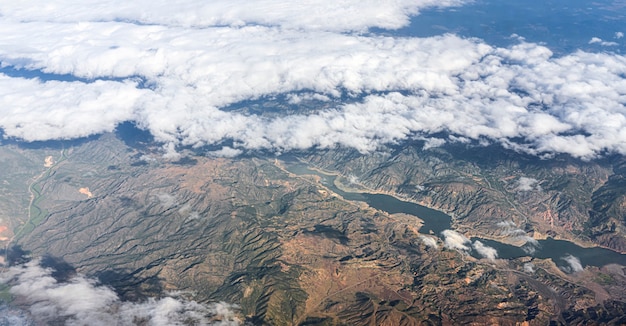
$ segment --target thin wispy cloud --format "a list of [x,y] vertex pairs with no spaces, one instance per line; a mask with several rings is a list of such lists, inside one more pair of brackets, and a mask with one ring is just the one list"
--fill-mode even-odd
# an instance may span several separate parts
[[511,221],[503,221],[496,224],[501,230],[501,234],[509,238],[514,241],[519,241],[524,243],[521,248],[528,254],[534,254],[540,246],[538,241],[532,237],[527,235],[525,231],[517,227],[517,225]]
[[523,268],[524,272],[529,274],[533,274],[535,271],[535,265],[533,263],[529,262],[525,263],[524,262]]
[[560,259],[564,261],[569,265],[560,267],[562,270],[568,273],[575,273],[583,271],[584,269],[579,258],[574,256],[570,254],[569,254],[565,256]]

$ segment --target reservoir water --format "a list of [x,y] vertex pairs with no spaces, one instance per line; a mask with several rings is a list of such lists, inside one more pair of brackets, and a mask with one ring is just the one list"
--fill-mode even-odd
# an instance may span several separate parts
[[[393,214],[398,213],[404,213],[418,217],[424,223],[419,232],[425,234],[434,234],[440,237],[442,231],[451,228],[452,217],[447,214],[412,202],[404,201],[390,195],[355,192],[349,192],[339,189],[335,184],[336,175],[328,174],[311,169],[304,163],[290,161],[286,167],[288,171],[297,175],[314,175],[321,178],[321,183],[330,190],[347,200],[365,202],[371,207]],[[550,238],[543,240],[539,240],[534,252],[529,253],[522,248],[493,240],[480,238],[470,238],[472,242],[478,240],[488,246],[495,248],[498,253],[498,258],[511,259],[527,256],[544,259],[552,259],[558,266],[566,268],[571,265],[563,258],[571,255],[579,259],[583,266],[595,266],[599,267],[609,264],[618,264],[626,266],[626,255],[608,249],[597,247],[587,248],[581,247],[572,242],[564,240],[557,240]]]

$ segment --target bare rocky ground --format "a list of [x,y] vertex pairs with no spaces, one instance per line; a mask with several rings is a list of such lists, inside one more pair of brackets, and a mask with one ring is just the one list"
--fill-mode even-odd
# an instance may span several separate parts
[[[49,255],[112,287],[125,298],[133,301],[177,290],[198,301],[225,301],[241,305],[241,315],[253,324],[282,325],[365,325],[550,324],[626,324],[626,279],[623,266],[589,267],[577,274],[565,274],[551,261],[527,257],[514,260],[479,260],[447,248],[426,246],[417,232],[421,221],[402,214],[391,215],[338,197],[312,177],[298,177],[283,170],[281,162],[272,157],[215,158],[190,152],[177,162],[167,161],[145,143],[122,141],[112,133],[79,143],[25,147],[12,144],[1,145],[0,166],[7,173],[0,182],[0,201],[3,247],[18,248],[35,256]],[[364,155],[344,149],[295,154],[312,165],[341,174],[345,183],[409,199],[454,215],[453,227],[467,235],[478,235],[514,242],[497,227],[497,222],[507,219],[537,239],[549,235],[589,245],[597,244],[625,251],[624,158],[610,158],[588,163],[567,158],[535,159],[495,148],[437,148],[423,151],[417,143],[383,153]]]
[[566,239],[584,245],[600,245],[626,254],[626,158],[619,156],[607,157],[593,161],[583,161],[564,156],[545,159],[523,155],[494,146],[489,147],[456,145],[425,150],[418,143],[413,146],[405,146],[377,155],[362,155],[353,151],[333,150],[305,155],[307,161],[316,166],[350,176],[366,187],[378,191],[394,194],[443,211],[455,216],[456,228],[479,235],[504,240],[495,224],[504,220],[510,221],[536,238],[552,237]]

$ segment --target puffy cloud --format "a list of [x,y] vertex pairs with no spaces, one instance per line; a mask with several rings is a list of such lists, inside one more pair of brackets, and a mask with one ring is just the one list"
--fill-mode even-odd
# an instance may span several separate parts
[[597,37],[592,37],[592,39],[587,43],[592,44],[598,44],[602,46],[615,46],[619,45],[618,43],[614,42],[603,41],[603,40]]
[[517,190],[522,191],[532,191],[535,187],[536,183],[539,181],[533,178],[524,177],[520,177],[517,182]]
[[496,249],[492,247],[488,246],[477,240],[475,241],[474,241],[472,246],[476,251],[479,254],[483,257],[493,261],[497,258],[498,254]]
[[574,273],[583,271],[584,269],[580,261],[580,259],[570,254],[569,254],[565,256],[560,259],[564,261],[570,266],[565,266],[561,267],[562,270],[568,273]]
[[299,29],[317,29],[338,31],[353,30],[363,30],[369,27],[392,29],[398,28],[407,24],[411,15],[417,14],[419,9],[430,7],[440,7],[457,6],[470,1],[466,0],[388,0],[381,6],[380,2],[373,0],[341,0],[337,1],[321,0],[300,1],[295,3],[282,0],[213,0],[209,2],[193,0],[180,0],[176,2],[140,0],[132,1],[89,0],[78,3],[68,0],[59,0],[52,2],[41,1],[17,2],[3,5],[0,14],[21,21],[43,20],[64,23],[72,23],[78,21],[115,21],[132,22],[144,25],[156,25],[177,26],[191,28],[202,28],[214,26],[240,26],[249,24],[275,26]]
[[[481,256],[490,260],[495,260],[498,255],[496,249],[486,245],[481,242],[477,240],[472,243],[468,238],[461,234],[453,230],[448,229],[441,232],[443,237],[444,245],[447,248],[457,250],[463,252],[469,252],[473,249]],[[423,242],[425,240],[422,238]]]
[[446,248],[459,250],[462,251],[471,251],[471,247],[468,245],[471,243],[470,240],[461,234],[455,231],[447,229],[441,232],[441,233],[444,238],[444,244]]
[[436,249],[438,248],[437,241],[435,238],[423,235],[420,235],[419,237],[422,242],[428,247],[434,248]]
[[25,307],[26,311],[22,311],[15,308],[5,310],[12,315],[6,319],[25,325],[34,323],[38,324],[93,325],[135,325],[138,319],[150,325],[181,325],[191,322],[195,324],[236,325],[240,324],[233,310],[234,306],[223,303],[205,305],[192,301],[167,297],[136,303],[122,301],[113,290],[105,286],[97,285],[94,281],[79,275],[73,277],[66,282],[59,282],[51,276],[53,270],[40,267],[39,261],[35,260],[21,266],[13,266],[0,275],[0,281],[10,286],[10,292],[15,298],[15,303],[21,307]]
[[234,149],[234,148],[227,146],[225,146],[221,148],[221,149],[209,152],[208,155],[214,157],[221,157],[230,158],[235,157],[241,154],[242,154],[243,151],[238,149]]
[[620,39],[624,37],[624,33],[622,32],[617,32],[616,31],[615,36],[616,39]]
[[7,135],[21,138],[28,141],[77,138],[113,130],[119,123],[130,120],[134,120],[133,108],[136,102],[145,92],[136,88],[136,83],[131,81],[120,82],[106,81],[98,81],[88,84],[80,82],[65,82],[53,81],[44,83],[38,80],[18,78],[12,78],[0,73],[0,125]]
[[[74,138],[109,131],[122,121],[131,121],[152,133],[157,141],[162,142],[167,156],[176,159],[178,146],[218,145],[227,142],[233,146],[215,154],[233,155],[240,151],[261,149],[274,151],[345,146],[367,153],[387,144],[421,136],[428,148],[452,141],[493,143],[535,155],[566,153],[586,160],[606,152],[626,154],[626,58],[620,54],[576,52],[555,58],[547,47],[523,41],[509,48],[494,48],[479,40],[447,35],[426,38],[390,37],[358,32],[371,27],[398,28],[423,7],[459,5],[464,1],[394,0],[381,7],[376,1],[320,0],[294,4],[278,0],[204,2],[189,0],[175,3],[138,1],[113,3],[109,1],[94,0],[78,5],[70,1],[46,2],[35,0],[25,3],[14,1],[0,9],[0,64],[13,70],[0,70],[0,126],[6,136],[34,140]],[[279,94],[285,95],[286,103],[296,106],[303,101],[317,101],[325,104],[303,112],[266,107],[271,114],[224,110],[233,104],[245,108],[248,100],[261,100]],[[50,80],[21,78],[17,68],[45,72]]]

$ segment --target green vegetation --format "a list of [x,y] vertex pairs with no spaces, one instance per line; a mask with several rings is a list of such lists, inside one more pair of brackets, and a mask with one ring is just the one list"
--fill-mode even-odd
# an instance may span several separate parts
[[29,218],[27,222],[23,225],[15,235],[15,239],[19,239],[23,236],[33,231],[36,226],[43,221],[48,214],[47,210],[43,209],[38,205],[43,199],[41,186],[38,184],[32,184],[30,189],[34,197],[30,204],[29,211]]
[[54,168],[58,166],[62,162],[68,159],[65,148],[61,153],[61,158],[45,171],[36,179],[31,184],[29,187],[29,191],[32,197],[28,209],[28,219],[24,225],[15,232],[15,239],[18,240],[35,229],[35,227],[41,223],[45,219],[48,214],[47,210],[40,207],[39,205],[44,198],[42,194],[43,190],[41,184],[53,175]]
[[11,287],[5,284],[0,284],[0,303],[10,303],[12,300],[13,299],[11,293],[9,292]]
[[596,277],[595,281],[603,285],[608,285],[615,284],[616,281],[615,280],[612,276],[604,273],[599,273]]

